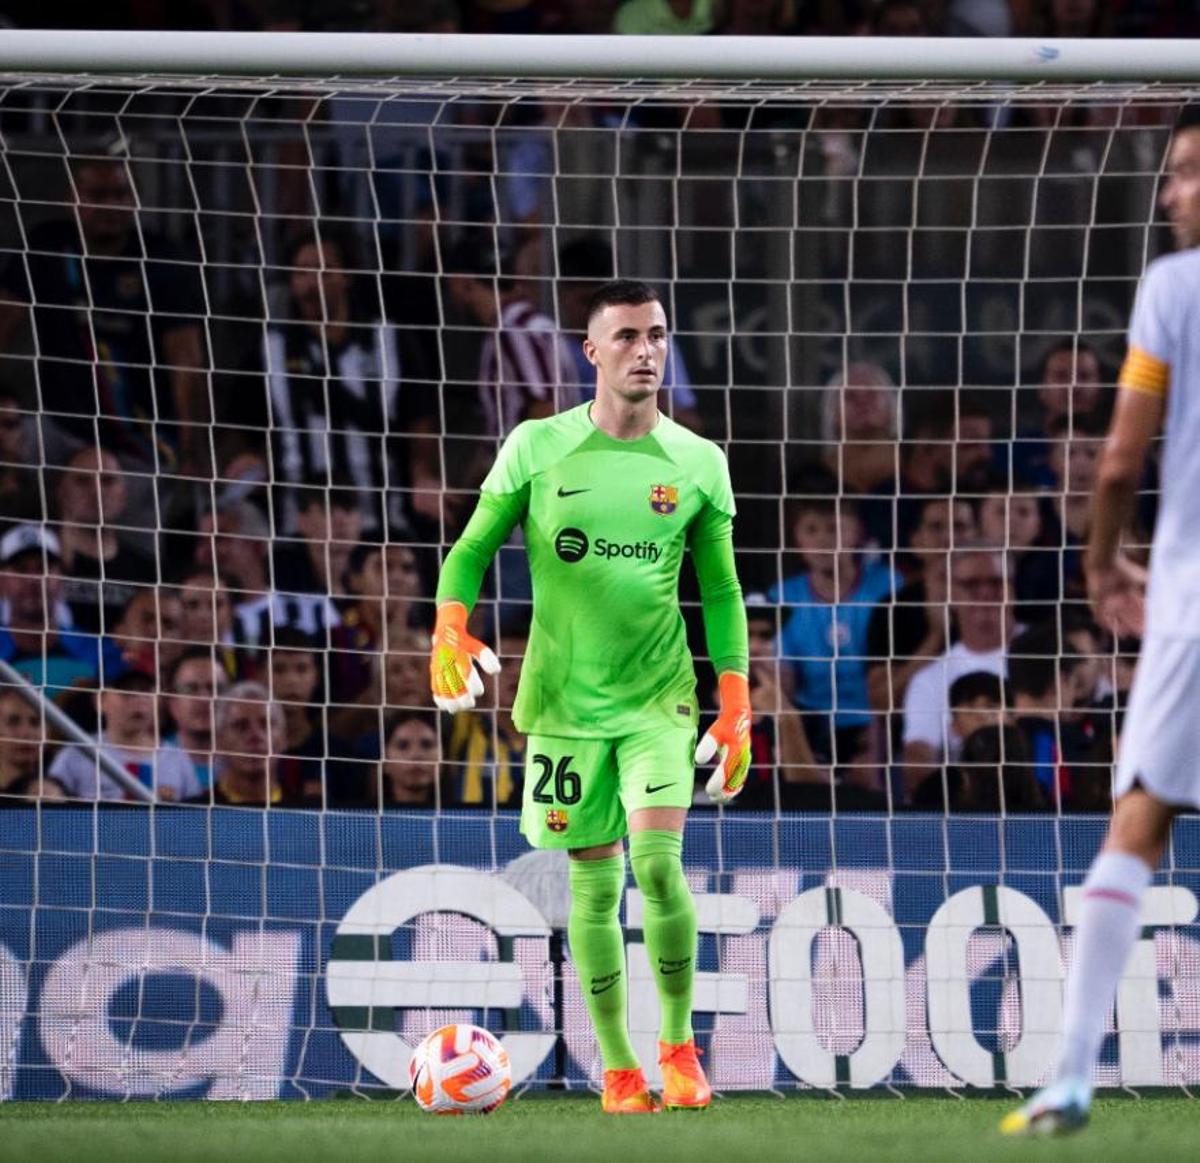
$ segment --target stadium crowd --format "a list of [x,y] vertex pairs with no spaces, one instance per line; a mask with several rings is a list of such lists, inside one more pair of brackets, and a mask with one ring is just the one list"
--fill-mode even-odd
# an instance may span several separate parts
[[[840,35],[1057,36],[1153,36],[1172,37],[1200,35],[1200,19],[1191,3],[1148,0],[638,0],[355,0],[350,4],[319,0],[126,0],[108,5],[89,22],[89,27],[221,30],[465,32],[497,34]],[[52,27],[56,16],[23,0],[6,0],[0,11],[13,24],[29,27]]]
[[[21,206],[22,228],[0,271],[0,657],[57,704],[160,801],[343,808],[513,808],[520,804],[524,743],[509,714],[528,626],[530,581],[518,546],[502,552],[477,625],[505,662],[491,708],[440,720],[428,698],[427,655],[437,557],[461,530],[498,442],[517,423],[586,401],[594,386],[579,347],[590,293],[620,268],[610,231],[543,231],[551,151],[538,128],[551,111],[532,105],[511,139],[481,118],[445,188],[411,166],[366,168],[352,140],[332,137],[321,190],[304,166],[282,167],[273,194],[277,236],[239,235],[239,263],[222,272],[201,259],[212,244],[186,215],[141,208],[130,142],[121,135],[75,141],[61,196]],[[734,461],[734,487],[748,499],[738,525],[751,634],[754,768],[733,810],[1093,811],[1107,807],[1111,760],[1138,643],[1109,641],[1089,617],[1080,563],[1096,460],[1112,403],[1113,369],[1098,349],[1072,333],[1042,344],[1022,386],[1002,396],[952,387],[914,391],[902,367],[848,357],[828,383],[801,385],[812,399],[803,440],[785,441],[786,484],[763,509],[759,479]],[[1085,35],[1120,25],[1156,30],[1162,5],[882,2],[876,5],[630,0],[624,4],[429,2],[353,7],[361,27],[496,31],[959,32],[1036,27]],[[126,797],[88,748],[69,742],[11,687],[0,687],[0,803]],[[343,27],[350,9],[241,2],[163,6],[163,21],[222,27]],[[693,351],[674,342],[663,402],[677,420],[719,440],[731,437],[725,390],[707,393],[688,371]],[[704,643],[691,578],[684,579],[690,635],[698,655]],[[127,9],[152,26],[156,4],[114,6],[111,20]],[[374,221],[353,220],[365,198],[380,209]],[[701,672],[702,705],[712,705],[711,675]],[[479,112],[464,102],[457,114],[468,129]]]

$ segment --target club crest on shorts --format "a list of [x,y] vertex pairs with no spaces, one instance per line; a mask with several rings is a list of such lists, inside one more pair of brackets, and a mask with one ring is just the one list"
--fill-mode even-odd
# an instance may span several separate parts
[[546,826],[552,832],[557,833],[561,833],[566,831],[568,827],[568,814],[565,810],[552,808],[547,810],[546,815]]
[[675,512],[678,504],[678,490],[675,486],[653,485],[650,491],[649,503],[652,510],[659,515],[670,515]]

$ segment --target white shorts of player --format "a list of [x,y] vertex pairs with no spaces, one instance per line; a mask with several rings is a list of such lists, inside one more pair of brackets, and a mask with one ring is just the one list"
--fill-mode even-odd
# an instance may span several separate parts
[[1170,805],[1200,809],[1200,639],[1148,635],[1143,641],[1121,737],[1114,796],[1124,795],[1137,783],[1157,799]]

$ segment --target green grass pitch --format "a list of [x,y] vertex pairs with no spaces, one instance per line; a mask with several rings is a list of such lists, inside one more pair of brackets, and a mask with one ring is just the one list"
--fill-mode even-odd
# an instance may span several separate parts
[[47,1163],[62,1160],[122,1163],[213,1161],[220,1163],[293,1163],[313,1159],[431,1163],[453,1160],[506,1161],[564,1160],[570,1163],[695,1160],[750,1161],[948,1160],[984,1163],[993,1160],[1165,1161],[1200,1158],[1200,1106],[1182,1096],[1098,1099],[1089,1129],[1067,1140],[1001,1140],[994,1128],[1011,1101],[925,1095],[910,1098],[733,1096],[718,1100],[709,1112],[618,1118],[601,1116],[596,1098],[532,1096],[510,1101],[493,1116],[453,1119],[425,1115],[411,1102],[346,1101],[246,1103],[0,1103],[0,1159]]

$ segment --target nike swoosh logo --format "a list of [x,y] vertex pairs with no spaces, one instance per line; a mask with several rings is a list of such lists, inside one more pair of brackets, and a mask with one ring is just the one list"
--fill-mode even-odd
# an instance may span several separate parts
[[590,992],[594,995],[602,994],[615,986],[620,979],[619,976],[598,987],[593,985]]
[[592,490],[589,488],[567,490],[560,486],[557,491],[557,497],[564,498],[588,492]]
[[686,963],[673,968],[660,968],[659,973],[663,976],[676,974],[682,972],[690,967],[690,965]]
[[671,786],[674,781],[657,785],[653,785],[647,784],[645,787],[645,794],[653,794]]

